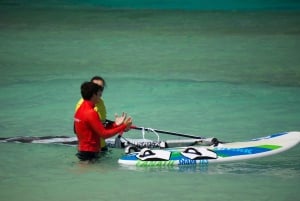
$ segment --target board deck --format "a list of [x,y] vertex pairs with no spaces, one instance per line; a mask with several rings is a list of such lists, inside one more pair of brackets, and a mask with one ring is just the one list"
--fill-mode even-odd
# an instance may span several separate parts
[[300,141],[300,132],[294,131],[292,132],[285,132],[273,134],[268,136],[254,139],[242,142],[220,143],[218,145],[204,146],[197,146],[181,147],[165,149],[151,149],[145,148],[138,152],[130,153],[123,156],[117,161],[123,165],[148,166],[166,166],[187,165],[204,164],[222,162],[227,162],[264,157],[283,152],[297,145]]

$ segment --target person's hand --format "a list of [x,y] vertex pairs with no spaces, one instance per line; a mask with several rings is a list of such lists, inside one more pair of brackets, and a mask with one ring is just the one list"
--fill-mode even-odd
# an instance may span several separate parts
[[129,117],[124,120],[124,125],[125,123],[126,127],[124,131],[126,132],[130,130],[132,125],[132,119],[133,118]]
[[115,114],[115,124],[118,126],[122,124],[122,122],[123,124],[127,116],[127,114],[123,112],[121,116],[118,116],[118,114]]

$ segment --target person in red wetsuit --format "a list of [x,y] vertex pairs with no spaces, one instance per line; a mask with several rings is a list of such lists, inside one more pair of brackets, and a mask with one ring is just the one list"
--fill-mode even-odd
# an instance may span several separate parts
[[93,109],[98,100],[101,95],[103,88],[96,84],[92,82],[84,82],[81,86],[81,95],[83,99],[83,103],[81,105],[75,113],[74,118],[74,126],[78,140],[78,150],[77,157],[82,161],[90,161],[92,162],[99,158],[100,142],[100,137],[105,139],[113,136],[124,131],[129,130],[132,124],[132,119],[129,117],[127,117],[127,114],[123,113],[121,117],[115,117],[119,119],[113,126],[109,128],[105,128],[102,123],[97,112]]

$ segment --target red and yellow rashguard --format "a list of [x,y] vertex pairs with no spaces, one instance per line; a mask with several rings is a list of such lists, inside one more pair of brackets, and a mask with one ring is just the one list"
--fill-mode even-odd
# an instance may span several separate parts
[[80,151],[99,152],[100,148],[100,141],[99,137],[106,139],[112,137],[118,133],[123,132],[127,125],[123,124],[116,126],[112,128],[105,128],[99,118],[98,113],[94,109],[94,104],[90,101],[84,100],[76,112],[74,116],[74,122],[76,133],[78,140],[78,150]]
[[[106,108],[104,102],[104,101],[101,97],[98,102],[95,105],[94,110],[98,113],[99,117],[104,125],[105,121],[106,123]],[[102,138],[100,138],[100,143],[101,149],[107,149],[105,140]],[[84,100],[83,99],[82,97],[77,103],[75,109],[75,113],[81,105]]]

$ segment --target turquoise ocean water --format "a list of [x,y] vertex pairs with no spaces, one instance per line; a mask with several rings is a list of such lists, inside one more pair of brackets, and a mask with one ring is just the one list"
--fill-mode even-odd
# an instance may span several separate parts
[[[62,5],[51,3],[41,5],[36,1],[0,1],[0,129],[0,137],[62,135],[73,136],[72,129],[74,106],[80,97],[79,88],[81,83],[95,75],[102,75],[109,84],[104,93],[109,118],[113,118],[114,114],[126,111],[133,117],[135,125],[217,138],[226,141],[246,140],[284,131],[300,130],[300,56],[300,12],[296,1],[273,1],[272,5],[261,5],[256,0],[250,9],[240,9],[242,5],[227,4],[217,8],[211,5],[204,9],[178,9],[181,1],[165,10],[157,5],[145,10],[140,9],[152,1],[142,1],[145,5],[136,5],[139,9],[132,9],[116,1],[86,1],[83,7],[78,0],[73,7],[69,1]],[[300,146],[275,156],[227,164],[213,164],[206,167],[156,168],[127,168],[118,166],[117,161],[124,151],[113,149],[95,165],[80,165],[75,157],[76,147],[58,145],[1,143],[0,148],[0,200],[20,201],[71,201],[106,201],[129,200],[133,201],[172,200],[222,200],[239,201],[265,200],[282,201],[299,200],[300,170]],[[140,138],[142,133],[131,131],[123,136]],[[164,139],[175,139],[171,136],[160,135]],[[155,138],[149,133],[148,138]]]

